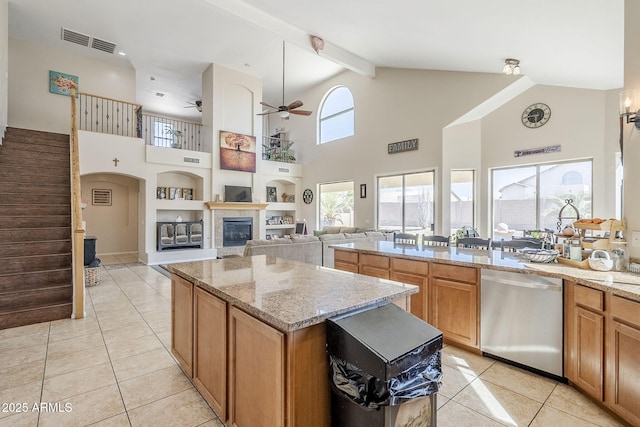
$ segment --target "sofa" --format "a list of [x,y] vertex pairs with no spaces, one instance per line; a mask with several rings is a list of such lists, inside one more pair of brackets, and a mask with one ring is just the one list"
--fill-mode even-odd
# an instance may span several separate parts
[[267,240],[248,240],[244,250],[244,256],[259,255],[269,255],[334,268],[334,250],[329,246],[344,243],[351,243],[361,239],[374,240],[393,240],[393,234],[352,227],[326,227],[320,231],[315,231],[313,236],[309,235],[295,235],[291,237]]

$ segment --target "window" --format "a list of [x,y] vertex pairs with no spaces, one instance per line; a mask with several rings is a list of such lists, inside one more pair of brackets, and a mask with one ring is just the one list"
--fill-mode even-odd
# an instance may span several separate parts
[[174,124],[160,121],[154,121],[153,138],[153,145],[161,147],[170,147],[174,140]]
[[570,162],[500,169],[492,170],[493,194],[493,230],[498,229],[498,224],[502,223],[517,236],[521,235],[523,230],[549,230],[556,231],[559,211],[565,204],[565,200],[572,199],[574,205],[580,213],[580,217],[591,217],[592,184],[592,161]]
[[433,171],[380,177],[377,181],[377,189],[378,193],[377,202],[377,227],[381,230],[393,230],[432,235],[434,228],[434,183],[435,175]]
[[349,89],[343,86],[339,86],[330,90],[325,96],[321,104],[319,117],[318,130],[318,138],[319,144],[321,144],[354,135],[354,104],[353,97]]
[[353,181],[344,181],[342,182],[328,183],[319,185],[319,217],[320,221],[319,228],[321,229],[325,226],[336,226],[353,227],[354,219],[354,185]]
[[474,170],[455,170],[451,172],[451,193],[450,198],[451,202],[450,211],[450,219],[451,235],[455,234],[455,232],[465,226],[475,229],[475,199]]

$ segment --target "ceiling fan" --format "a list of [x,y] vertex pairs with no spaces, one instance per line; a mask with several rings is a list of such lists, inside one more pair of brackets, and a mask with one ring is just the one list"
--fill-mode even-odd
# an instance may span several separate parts
[[265,106],[274,110],[256,114],[259,115],[267,115],[275,113],[278,113],[279,116],[284,119],[289,119],[289,114],[308,116],[312,114],[312,111],[304,110],[296,110],[303,105],[302,101],[298,100],[286,105],[284,100],[285,96],[285,43],[283,40],[283,51],[282,56],[283,60],[282,71],[282,105],[278,107],[273,106],[264,102],[260,102],[261,105]]
[[189,102],[186,102],[191,105],[184,107],[185,108],[195,108],[200,112],[202,112],[202,102],[201,100],[197,100],[193,103]]

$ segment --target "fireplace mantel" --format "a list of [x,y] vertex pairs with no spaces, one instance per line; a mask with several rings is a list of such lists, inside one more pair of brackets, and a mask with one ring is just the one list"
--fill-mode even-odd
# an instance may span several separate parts
[[258,203],[234,202],[205,202],[205,204],[210,210],[219,209],[224,209],[247,210],[265,210],[269,204]]

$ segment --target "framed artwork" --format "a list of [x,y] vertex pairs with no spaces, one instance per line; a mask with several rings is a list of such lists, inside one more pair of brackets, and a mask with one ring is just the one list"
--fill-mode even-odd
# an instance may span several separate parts
[[157,187],[157,199],[165,199],[167,198],[167,194],[166,187]]
[[220,131],[220,165],[221,169],[242,171],[247,172],[256,172],[256,140],[255,136],[246,135],[224,131]]
[[277,191],[276,187],[267,186],[266,188],[267,202],[269,203],[273,203],[277,202]]
[[185,200],[193,200],[193,189],[189,188],[183,188],[182,191],[182,196],[184,199]]
[[71,88],[75,87],[77,92],[79,89],[78,83],[79,85],[78,77],[71,75],[50,70],[49,75],[49,89],[51,93],[68,96],[72,95],[71,94]]
[[172,200],[180,199],[182,196],[182,190],[181,188],[171,187],[169,189],[169,199]]
[[360,187],[360,198],[366,198],[366,184],[361,184]]

